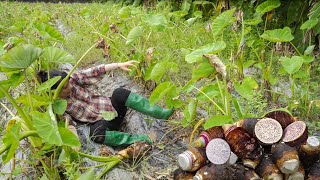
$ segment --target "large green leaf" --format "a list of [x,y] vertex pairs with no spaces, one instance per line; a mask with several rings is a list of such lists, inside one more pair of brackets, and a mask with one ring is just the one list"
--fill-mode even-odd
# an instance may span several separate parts
[[182,123],[183,127],[185,127],[191,123],[196,113],[197,103],[197,101],[196,101],[192,99],[191,99],[188,104],[188,106],[186,106],[183,112],[184,114],[184,120],[183,118]]
[[59,127],[58,129],[62,139],[63,143],[63,145],[65,145],[73,147],[80,147],[81,145],[81,144],[78,137],[72,132],[68,129],[63,127]]
[[253,100],[252,99],[254,95],[253,89],[254,90],[258,88],[258,84],[256,82],[252,77],[248,76],[247,76],[242,80],[241,85],[239,82],[235,82],[234,85],[235,90],[243,97],[249,100]]
[[137,26],[133,28],[129,33],[127,39],[126,44],[130,44],[137,40],[137,39],[143,35],[143,27],[141,26]]
[[131,12],[130,7],[126,6],[124,7],[122,7],[119,11],[118,13],[120,18],[129,18],[131,14]]
[[318,18],[314,18],[316,19],[310,19],[306,21],[306,22],[301,25],[300,29],[303,30],[308,29],[308,30],[312,28],[317,25],[319,21]]
[[40,85],[37,89],[38,92],[42,92],[50,89],[54,84],[60,80],[61,76],[57,76],[53,78],[46,81]]
[[58,129],[57,122],[51,118],[48,112],[43,113],[36,111],[34,111],[30,113],[32,117],[34,124],[35,128],[36,128],[39,135],[42,139],[51,144],[54,144],[60,146],[64,143],[63,142]]
[[168,91],[169,91],[172,85],[172,83],[170,82],[164,82],[160,84],[156,87],[156,88],[152,93],[150,96],[150,103],[153,104],[154,104],[164,97]]
[[220,94],[219,88],[217,84],[208,84],[210,85],[206,85],[202,87],[200,91],[202,92],[198,92],[198,94],[196,96],[197,99],[200,100],[205,101],[209,101],[208,97],[212,99],[215,97],[219,96]]
[[166,28],[168,23],[166,17],[164,15],[160,14],[156,14],[154,15],[148,15],[142,18],[142,21],[148,25],[149,27],[155,31],[162,31]]
[[[21,83],[23,82],[24,78],[23,74],[21,72],[19,73],[15,73],[10,76],[9,79],[1,81],[0,82],[0,86],[6,91],[10,90],[9,89],[9,88],[13,88],[17,86]],[[5,96],[3,92],[1,90],[0,92],[0,98],[4,97]]]
[[298,56],[294,56],[290,58],[286,57],[281,57],[280,60],[281,63],[287,73],[292,74],[296,73],[301,67],[304,61],[303,57]]
[[211,117],[206,121],[206,123],[204,125],[204,129],[208,129],[212,127],[219,126],[221,126],[225,124],[231,124],[233,123],[233,119],[229,116],[223,115],[215,115]]
[[193,63],[202,60],[203,55],[209,53],[215,54],[226,48],[226,43],[223,41],[219,41],[211,44],[208,44],[197,49],[190,53],[191,54],[186,55],[185,60],[189,63]]
[[53,109],[55,113],[59,115],[63,115],[64,111],[65,112],[67,105],[67,101],[64,99],[57,99],[59,100],[55,100],[53,104]]
[[[45,97],[34,94],[30,96],[32,97],[31,98],[32,106],[35,107],[46,106],[50,104],[50,99],[46,98]],[[17,101],[18,102],[26,105],[31,106],[29,103],[29,99],[28,95],[25,95],[21,96],[16,99]]]
[[173,72],[177,72],[179,70],[178,66],[175,62],[169,61],[163,61],[159,63],[158,63],[153,67],[149,77],[145,79],[147,80],[151,79],[155,80],[156,83],[159,83],[163,76],[169,71]]
[[2,67],[14,69],[23,69],[27,68],[36,60],[37,60],[41,53],[41,49],[29,44],[28,45],[18,46],[15,47],[9,51],[0,58],[0,66]]
[[6,135],[5,133],[2,140],[3,144],[2,142],[3,145],[7,145],[11,146],[9,148],[3,156],[2,154],[2,158],[3,164],[6,164],[14,155],[16,151],[19,146],[20,139],[19,138],[20,130],[21,128],[19,124],[15,124],[11,127],[10,131],[6,132]]
[[261,16],[265,14],[267,12],[271,11],[276,8],[278,8],[281,4],[279,0],[268,0],[264,2],[257,6],[259,7],[256,8],[256,12]]
[[212,30],[213,36],[216,36],[223,32],[224,28],[228,26],[233,24],[236,19],[233,15],[235,11],[235,8],[228,10],[222,13],[216,18],[213,21],[212,26]]
[[288,27],[285,27],[282,29],[267,30],[259,37],[263,37],[262,38],[272,42],[288,42],[294,39],[294,36],[292,36],[291,31],[292,30]]
[[0,41],[0,56],[4,54],[5,54],[6,50],[2,47],[6,44],[2,41]]
[[208,76],[213,73],[215,69],[214,69],[208,61],[205,61],[201,63],[198,67],[193,69],[192,72],[192,79],[197,80],[201,78],[207,77]]
[[75,61],[74,57],[65,51],[61,49],[54,47],[46,47],[43,52],[42,57],[46,60],[51,63],[63,63],[61,64],[68,63],[75,63]]
[[34,25],[38,31],[40,35],[43,39],[51,40],[62,41],[60,42],[64,41],[64,39],[62,35],[58,30],[51,26],[47,24],[43,23],[35,23]]

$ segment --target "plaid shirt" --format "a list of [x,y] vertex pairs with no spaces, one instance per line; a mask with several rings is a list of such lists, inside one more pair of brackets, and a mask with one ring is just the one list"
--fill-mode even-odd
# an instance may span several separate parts
[[86,70],[72,74],[69,80],[69,84],[70,82],[72,87],[71,91],[70,96],[67,100],[67,107],[66,112],[74,118],[82,122],[94,122],[103,119],[102,114],[104,112],[116,112],[112,105],[110,97],[106,97],[94,94],[84,87],[87,85],[93,84],[101,80],[106,73],[105,66],[103,64],[98,66],[90,68]]

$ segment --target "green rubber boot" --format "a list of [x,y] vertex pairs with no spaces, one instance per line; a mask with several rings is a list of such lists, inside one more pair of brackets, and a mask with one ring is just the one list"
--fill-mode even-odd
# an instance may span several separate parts
[[130,145],[137,141],[145,141],[149,144],[150,144],[151,146],[152,142],[148,135],[144,134],[132,134],[116,131],[106,131],[105,134],[105,138],[104,143],[105,145],[114,146]]
[[125,104],[128,108],[129,107],[146,115],[150,115],[152,117],[159,119],[167,119],[173,114],[174,110],[172,109],[164,109],[157,105],[151,106],[148,99],[136,93],[132,92],[131,92],[128,97]]

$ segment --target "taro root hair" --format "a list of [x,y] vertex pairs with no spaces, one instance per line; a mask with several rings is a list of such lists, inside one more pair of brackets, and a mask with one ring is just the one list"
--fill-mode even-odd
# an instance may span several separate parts
[[[67,75],[67,73],[63,71],[55,70],[51,70],[50,69],[49,74],[50,79],[55,77],[57,76],[61,76],[61,77],[51,88],[52,90],[56,89],[61,82]],[[43,83],[47,81],[48,79],[48,73],[46,71],[42,71],[42,70],[36,75],[39,77],[40,83]]]

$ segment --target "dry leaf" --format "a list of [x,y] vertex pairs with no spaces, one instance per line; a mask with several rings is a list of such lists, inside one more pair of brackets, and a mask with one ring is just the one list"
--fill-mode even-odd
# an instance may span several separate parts
[[147,49],[146,57],[146,61],[148,64],[149,66],[151,63],[151,61],[153,56],[153,52],[155,48],[153,47],[151,47]]
[[226,67],[223,63],[219,58],[217,55],[211,54],[204,54],[203,56],[208,59],[211,65],[215,68],[217,72],[221,74],[225,79],[226,77]]
[[116,25],[115,24],[111,24],[109,27],[112,33],[113,32],[114,33],[118,33],[119,31]]

